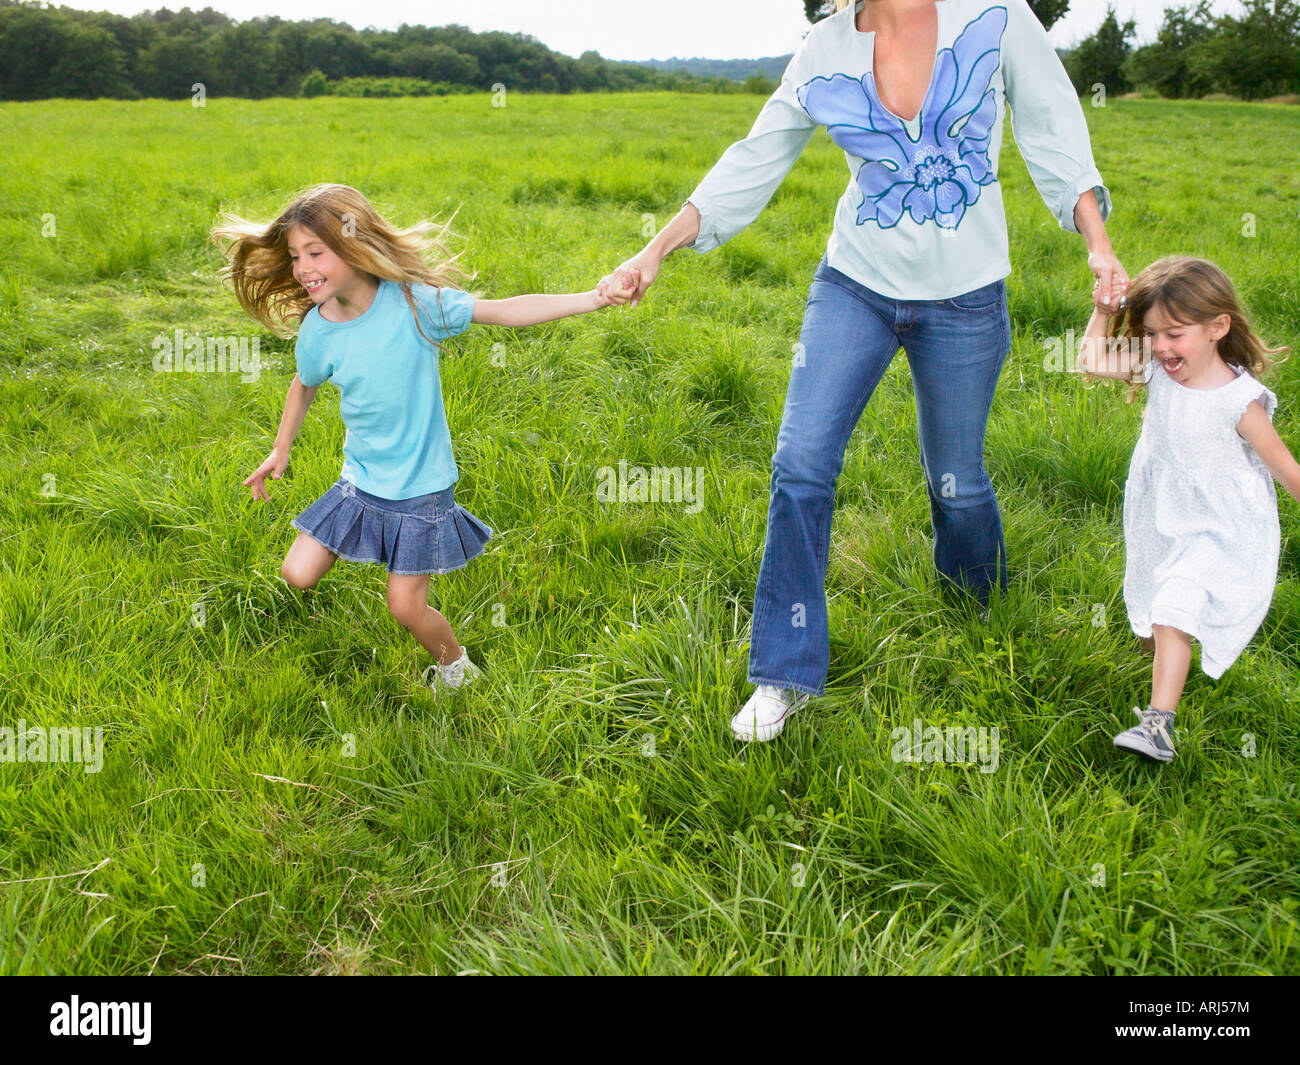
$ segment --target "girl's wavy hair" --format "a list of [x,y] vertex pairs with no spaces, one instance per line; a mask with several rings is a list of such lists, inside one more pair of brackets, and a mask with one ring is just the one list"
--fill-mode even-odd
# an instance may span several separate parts
[[1128,290],[1126,307],[1111,319],[1107,336],[1124,340],[1130,351],[1141,351],[1141,357],[1133,367],[1126,402],[1132,402],[1142,385],[1145,367],[1151,356],[1144,325],[1147,312],[1154,308],[1173,321],[1188,325],[1206,325],[1225,313],[1231,319],[1228,333],[1217,341],[1218,355],[1228,364],[1240,367],[1258,378],[1268,373],[1276,360],[1269,357],[1290,349],[1285,347],[1269,348],[1255,333],[1249,316],[1241,304],[1232,281],[1221,268],[1209,260],[1183,256],[1168,256],[1151,264],[1133,279]]
[[277,335],[290,337],[314,304],[309,294],[295,278],[287,244],[289,232],[297,225],[311,232],[350,266],[376,278],[399,282],[421,335],[432,344],[420,325],[420,316],[409,284],[417,281],[439,288],[459,288],[455,281],[475,276],[459,267],[445,242],[456,235],[449,229],[456,212],[444,225],[425,219],[406,229],[398,229],[384,219],[358,190],[343,184],[322,183],[303,190],[272,222],[254,222],[227,211],[209,234],[228,261],[218,277],[230,282],[243,309]]

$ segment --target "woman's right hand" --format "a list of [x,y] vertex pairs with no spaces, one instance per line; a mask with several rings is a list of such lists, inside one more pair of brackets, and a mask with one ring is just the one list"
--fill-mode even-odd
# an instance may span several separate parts
[[254,500],[259,500],[269,501],[265,486],[265,481],[268,473],[277,480],[281,478],[288,461],[288,449],[273,447],[272,451],[253,473],[242,484],[247,487],[251,487]]
[[658,274],[661,261],[653,252],[644,251],[637,256],[627,262],[624,266],[639,271],[639,284],[629,300],[629,305],[634,308],[639,303]]
[[699,236],[701,221],[698,207],[687,199],[674,219],[656,233],[653,240],[633,256],[616,271],[635,269],[641,277],[636,289],[628,301],[628,307],[636,307],[659,274],[659,264],[676,250],[694,243]]
[[629,306],[634,307],[639,303],[657,276],[663,259],[679,248],[693,244],[699,236],[701,225],[701,214],[698,207],[688,200],[676,216],[638,254],[621,265],[616,272],[635,270],[639,276],[639,283],[629,299]]

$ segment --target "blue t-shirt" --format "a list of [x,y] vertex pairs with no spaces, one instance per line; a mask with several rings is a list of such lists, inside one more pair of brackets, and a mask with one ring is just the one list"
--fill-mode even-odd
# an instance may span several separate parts
[[433,346],[418,332],[414,317],[399,283],[381,279],[375,299],[363,314],[348,322],[329,322],[313,307],[302,320],[296,344],[297,375],[308,388],[330,380],[340,388],[340,413],[346,426],[342,477],[363,491],[387,499],[406,499],[445,489],[459,480],[440,390],[437,342],[462,333],[471,323],[474,299],[467,292],[411,282],[410,289],[420,312],[420,324]]

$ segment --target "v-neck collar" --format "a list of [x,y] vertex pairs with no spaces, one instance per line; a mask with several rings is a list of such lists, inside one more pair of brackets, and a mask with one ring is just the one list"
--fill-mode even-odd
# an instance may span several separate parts
[[[888,115],[902,125],[911,140],[917,139],[912,132],[915,128],[919,135],[919,127],[933,91],[934,81],[938,66],[938,55],[941,50],[943,11],[951,0],[933,0],[936,16],[936,37],[931,69],[925,95],[915,117],[909,120],[897,115],[884,105],[883,100],[879,101],[881,109]],[[865,5],[865,0],[856,0],[849,23],[850,31],[860,37],[869,38],[870,71],[875,81],[875,50],[877,31],[859,31],[856,24],[858,14]],[[877,82],[877,97],[879,100],[879,86]]]

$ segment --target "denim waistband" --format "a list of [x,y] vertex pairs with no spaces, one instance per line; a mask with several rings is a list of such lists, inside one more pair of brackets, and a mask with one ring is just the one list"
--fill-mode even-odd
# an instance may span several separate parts
[[454,485],[439,491],[405,499],[395,500],[377,496],[362,490],[341,477],[335,485],[346,494],[352,495],[359,501],[374,508],[400,514],[415,514],[442,513],[450,510],[454,502]]

